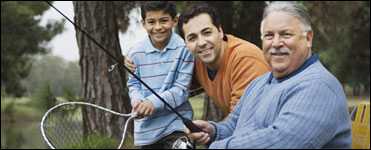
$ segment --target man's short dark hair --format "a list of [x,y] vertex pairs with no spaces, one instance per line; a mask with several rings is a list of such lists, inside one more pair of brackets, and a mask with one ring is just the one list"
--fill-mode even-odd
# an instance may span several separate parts
[[[187,9],[180,15],[178,25],[178,31],[180,35],[185,40],[183,26],[186,22],[187,24],[189,20],[201,14],[205,13],[209,15],[212,21],[212,23],[219,31],[219,27],[222,27],[221,22],[219,16],[219,14],[214,7],[212,7],[209,5],[205,3],[195,3],[192,5]],[[227,38],[224,34],[223,40],[227,41]]]
[[144,2],[141,6],[141,15],[143,20],[145,20],[146,16],[146,13],[150,11],[161,11],[161,10],[170,15],[173,19],[175,18],[177,14],[176,10],[176,6],[173,2],[165,1],[147,1],[149,2]]

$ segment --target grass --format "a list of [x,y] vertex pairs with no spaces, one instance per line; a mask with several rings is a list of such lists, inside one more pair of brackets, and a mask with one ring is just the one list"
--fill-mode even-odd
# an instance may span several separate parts
[[2,97],[1,100],[1,112],[2,119],[7,119],[11,116],[7,116],[9,115],[18,116],[22,116],[23,120],[40,120],[41,116],[42,116],[43,112],[33,106],[30,98],[26,97],[17,98],[11,97]]
[[79,142],[75,141],[72,142],[74,143],[70,143],[62,147],[58,147],[56,148],[71,149],[109,149],[116,148],[119,143],[118,142],[118,141],[112,138],[111,138],[96,134],[91,134],[93,135],[88,135],[86,138]]
[[204,102],[203,98],[203,94],[201,94],[196,96],[195,96],[189,99],[190,102],[193,108],[194,112],[194,120],[198,120],[202,118],[203,108]]
[[[200,95],[197,95],[189,99],[190,102],[194,111],[194,116],[193,120],[198,120],[202,119],[203,109],[204,105],[203,94],[198,94]],[[203,146],[205,145],[200,144],[196,144],[196,149],[206,149],[207,147]]]
[[36,108],[31,105],[31,99],[26,97],[19,98],[7,97],[2,96],[1,99],[1,148],[21,149],[30,148],[35,148],[39,149],[42,148],[46,148],[44,144],[40,133],[39,126],[39,122],[41,119],[42,112]]

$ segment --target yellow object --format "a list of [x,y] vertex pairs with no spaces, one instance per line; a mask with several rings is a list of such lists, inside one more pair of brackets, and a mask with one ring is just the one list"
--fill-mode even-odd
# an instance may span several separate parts
[[[352,122],[352,148],[355,149],[370,149],[370,104],[368,103],[366,104],[360,104],[353,110],[356,111],[354,122],[353,120]],[[354,112],[352,112],[352,117],[354,117]]]

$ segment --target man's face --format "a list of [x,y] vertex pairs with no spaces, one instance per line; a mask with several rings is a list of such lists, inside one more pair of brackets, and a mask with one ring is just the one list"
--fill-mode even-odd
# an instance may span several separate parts
[[273,75],[277,78],[283,77],[294,71],[299,68],[310,55],[311,51],[313,32],[304,32],[302,23],[295,17],[283,12],[276,12],[268,15],[262,24],[262,35],[263,49],[265,57],[272,69]]
[[167,42],[171,35],[172,29],[177,23],[177,18],[173,18],[167,13],[163,13],[165,12],[161,10],[159,11],[150,11],[146,12],[146,16],[145,20],[142,21],[144,27],[149,35],[150,38],[152,42],[155,46],[165,46],[166,43],[167,45]]
[[184,36],[186,44],[189,50],[203,62],[208,65],[215,66],[221,57],[221,53],[223,37],[223,32],[221,28],[217,29],[212,23],[212,21],[209,15],[205,13],[199,14],[201,15],[196,16],[183,25]]

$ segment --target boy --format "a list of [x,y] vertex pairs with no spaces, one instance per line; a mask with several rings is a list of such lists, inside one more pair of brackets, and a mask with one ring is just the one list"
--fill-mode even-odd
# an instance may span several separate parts
[[[192,56],[186,48],[184,42],[180,36],[172,32],[173,27],[177,24],[178,19],[176,15],[175,3],[154,1],[148,2],[141,6],[141,14],[143,19],[142,23],[148,34],[146,38],[135,46],[129,52],[128,57],[137,67],[134,73],[137,75],[163,98],[185,118],[192,119],[193,115],[191,104],[187,101],[188,95],[188,90],[192,76],[193,69],[194,65]],[[181,120],[160,100],[137,80],[130,75],[128,80],[129,94],[133,109],[132,111],[137,113],[140,119],[134,120],[134,144],[142,149],[151,148],[166,149],[170,149],[176,140],[185,137],[184,126]]]

